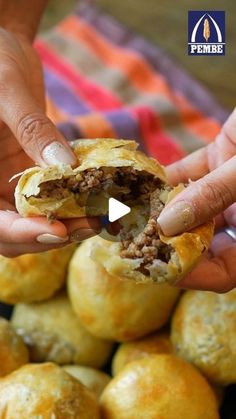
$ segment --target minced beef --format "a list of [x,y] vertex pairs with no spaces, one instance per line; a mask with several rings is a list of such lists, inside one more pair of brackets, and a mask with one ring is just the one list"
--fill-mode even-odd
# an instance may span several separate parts
[[172,247],[162,242],[159,237],[159,233],[157,224],[155,218],[150,218],[148,222],[142,232],[134,238],[130,236],[123,239],[121,243],[122,249],[120,255],[123,258],[129,258],[134,259],[139,258],[143,258],[142,267],[146,268],[152,264],[155,259],[157,259],[167,263],[170,259],[172,250]]
[[120,255],[123,258],[129,258],[134,259],[139,258],[143,258],[143,262],[141,267],[141,271],[146,274],[148,273],[147,268],[152,264],[154,260],[160,260],[166,263],[168,263],[170,259],[172,251],[172,246],[168,245],[160,240],[158,226],[156,220],[164,207],[164,203],[160,199],[160,193],[164,190],[170,193],[171,187],[168,185],[163,185],[161,189],[156,189],[153,193],[149,194],[150,204],[150,209],[151,213],[148,221],[142,232],[135,237],[123,230],[121,234],[122,241],[121,242],[122,249]]
[[156,219],[164,207],[164,203],[160,199],[160,193],[164,190],[168,192],[171,190],[170,186],[163,184],[161,180],[144,171],[138,171],[131,167],[111,168],[103,167],[98,169],[94,168],[88,169],[83,172],[73,176],[59,180],[46,182],[40,185],[40,193],[38,197],[43,198],[52,197],[59,200],[65,198],[72,192],[79,195],[84,194],[88,194],[91,190],[94,194],[102,191],[115,192],[115,197],[130,205],[133,201],[138,202],[150,201],[150,217],[143,231],[135,237],[123,228],[120,232],[121,242],[121,257],[134,259],[139,258],[143,258],[143,262],[140,270],[147,275],[149,273],[147,269],[155,259],[168,263],[171,256],[172,247],[162,242],[159,237],[159,233]]
[[40,198],[54,197],[52,198],[62,199],[68,196],[71,191],[78,194],[92,192],[94,193],[117,186],[125,189],[124,197],[125,201],[139,197],[141,198],[145,196],[149,197],[150,193],[154,191],[161,183],[159,179],[143,171],[137,171],[131,167],[111,168],[100,168],[98,169],[94,168],[88,169],[83,172],[73,176],[59,180],[45,182],[40,185],[40,192],[38,196]]

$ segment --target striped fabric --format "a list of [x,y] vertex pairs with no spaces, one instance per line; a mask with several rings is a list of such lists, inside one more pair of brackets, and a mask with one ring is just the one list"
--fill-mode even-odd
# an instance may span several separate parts
[[83,3],[77,11],[38,39],[35,46],[43,62],[47,95],[47,108],[49,117],[55,122],[68,140],[79,138],[96,138],[100,137],[134,139],[139,142],[141,149],[159,160],[164,164],[168,164],[212,141],[219,131],[221,125],[227,114],[217,105],[212,97],[160,50],[121,26],[114,19],[99,12],[89,4]]

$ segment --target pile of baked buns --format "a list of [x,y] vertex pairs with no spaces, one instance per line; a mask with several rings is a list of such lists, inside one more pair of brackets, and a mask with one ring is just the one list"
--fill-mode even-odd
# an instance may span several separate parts
[[[87,240],[80,244],[70,244],[62,248],[38,254],[28,254],[10,259],[0,256],[0,301],[14,307],[9,321],[0,317],[0,419],[219,419],[219,410],[224,397],[224,387],[236,381],[236,290],[223,294],[198,291],[181,291],[171,283],[187,272],[207,249],[212,235],[212,223],[190,232],[167,240],[155,226],[153,233],[159,249],[154,258],[122,256],[122,252],[137,245],[137,234],[125,238],[128,244],[106,240],[98,236]],[[63,216],[84,216],[84,204],[80,201],[80,214],[76,213],[76,203],[82,186],[75,183],[74,174],[65,175],[67,168],[59,168],[63,171],[55,198],[51,184],[39,188],[36,181],[32,182],[36,188],[30,196],[23,174],[18,189],[18,207],[29,216],[38,211],[44,211],[44,215],[60,218],[60,211],[64,211]],[[115,148],[115,161],[110,155],[110,162],[116,161],[116,167],[130,166],[130,160],[141,163],[135,169],[143,174],[124,170],[122,175],[114,171],[102,169],[105,174],[106,192],[126,194],[132,201],[134,189],[127,177],[127,172],[142,191],[140,178],[148,179],[148,164],[144,170],[142,153],[132,156],[133,151],[116,141]],[[80,156],[88,156],[93,165],[88,169],[106,167],[108,153],[100,152],[97,145],[94,153],[94,142],[88,141],[88,147],[80,142]],[[156,165],[159,171],[150,182],[159,188],[159,196],[163,207],[168,200],[164,191],[165,176],[160,180],[161,167]],[[68,187],[68,183],[73,183],[73,196],[60,189]],[[105,189],[95,182],[101,201]],[[33,174],[43,178],[42,171],[50,169],[38,169]],[[151,199],[152,188],[145,192],[145,199]],[[57,181],[59,174],[54,173],[48,181]],[[83,175],[81,181],[91,183],[91,178]],[[120,179],[124,174],[127,190]],[[170,246],[169,251],[163,250],[164,244]],[[155,219],[152,212],[147,221]],[[120,180],[115,186],[113,177]],[[127,222],[129,232],[134,233],[131,227]],[[33,172],[28,171],[28,182]],[[88,166],[84,166],[87,175]]]

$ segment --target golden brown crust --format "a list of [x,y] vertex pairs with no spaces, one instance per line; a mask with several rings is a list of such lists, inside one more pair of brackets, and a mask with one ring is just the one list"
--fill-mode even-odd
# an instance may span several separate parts
[[173,353],[173,347],[171,343],[170,338],[167,332],[157,332],[147,336],[129,342],[125,342],[120,345],[114,355],[112,361],[112,374],[117,375],[128,363],[138,359],[144,358],[148,357],[153,354],[164,354]]
[[[174,354],[175,350],[173,345],[171,342],[169,334],[167,331],[160,331],[149,335],[129,342],[125,342],[120,345],[114,355],[112,361],[112,373],[114,377],[129,363],[136,360],[149,357],[155,354]],[[222,386],[211,383],[211,387],[215,394],[218,406],[222,404],[224,396],[224,389]]]
[[236,382],[236,336],[235,332],[236,316],[236,289],[224,294],[219,294],[211,292],[201,291],[189,291],[184,294],[179,303],[172,319],[172,325],[171,338],[177,354],[183,358],[196,365],[211,382],[222,385],[226,385]]
[[11,325],[6,319],[0,318],[0,376],[4,376],[8,374],[17,369],[29,361],[29,354],[27,348],[24,343],[21,337],[17,335]]
[[136,259],[120,258],[120,243],[106,241],[101,239],[95,243],[91,248],[90,255],[93,260],[103,265],[107,272],[112,275],[125,277],[135,279],[137,283],[150,282],[156,282],[161,283],[165,282],[174,283],[193,269],[196,264],[208,249],[214,232],[214,223],[211,222],[175,237],[165,237],[160,232],[160,237],[162,241],[172,246],[174,250],[166,270],[160,270],[158,265],[150,268],[150,276],[144,275],[139,269],[142,263],[142,259]]
[[98,404],[94,395],[88,389],[58,366],[51,363],[43,364],[29,364],[0,380],[0,419],[29,419],[37,418],[50,419],[54,418],[63,419],[99,419],[100,417]]
[[27,254],[12,258],[7,258],[0,255],[0,301],[10,304],[14,304],[20,302],[32,302],[41,301],[51,297],[56,291],[62,287],[65,281],[68,263],[75,249],[74,244],[63,248],[35,254]]
[[72,363],[91,366],[99,368],[105,364],[112,350],[112,343],[95,337],[86,330],[82,325],[80,321],[72,310],[68,299],[64,293],[61,293],[52,299],[42,303],[32,304],[19,304],[15,306],[11,322],[14,328],[22,337],[30,349],[30,357],[33,362],[52,361],[62,365]]
[[87,366],[71,365],[65,365],[67,366],[63,366],[63,369],[75,378],[77,379],[84,385],[88,388],[99,398],[102,393],[104,389],[108,384],[110,382],[111,378],[109,375],[102,371]]
[[81,217],[86,215],[86,211],[85,207],[79,207],[76,201],[73,192],[68,197],[61,200],[57,200],[49,198],[38,200],[33,197],[39,193],[39,185],[45,181],[60,179],[64,176],[68,176],[80,173],[90,168],[111,167],[132,167],[138,171],[143,170],[156,176],[166,182],[166,177],[164,169],[157,161],[136,150],[138,144],[133,141],[108,139],[95,139],[93,140],[78,140],[73,143],[73,149],[78,158],[79,166],[74,169],[66,165],[50,167],[44,169],[36,167],[26,170],[19,180],[15,193],[16,205],[18,212],[23,216],[47,215],[49,211],[55,213],[58,218],[64,218]]
[[185,418],[198,419],[219,419],[219,415],[217,407],[216,399],[212,390],[204,377],[192,365],[173,355],[150,355],[149,357],[137,360],[127,364],[117,376],[113,378],[103,392],[101,399],[102,419],[144,419],[142,418],[155,419],[159,418],[168,419],[181,419]]
[[179,295],[179,289],[172,287],[167,284],[162,284],[158,286],[152,283],[142,284],[137,284],[131,279],[120,277],[110,275],[103,267],[101,263],[94,262],[90,257],[91,248],[97,243],[105,243],[109,245],[111,243],[103,240],[99,237],[94,237],[82,243],[75,253],[69,265],[68,288],[69,298],[75,312],[78,316],[82,324],[94,335],[106,339],[121,341],[125,341],[137,338],[160,328],[167,322],[170,316],[174,305]]
[[[150,276],[144,275],[139,269],[142,264],[142,259],[135,259],[121,258],[120,255],[121,244],[117,242],[112,243],[108,241],[102,240],[95,242],[91,249],[90,254],[91,258],[98,263],[102,264],[106,271],[112,275],[125,277],[134,279],[138,282],[156,282],[160,283],[165,282],[174,283],[179,280],[192,270],[197,263],[208,249],[214,233],[214,220],[187,232],[173,237],[166,237],[160,231],[160,237],[161,241],[172,246],[174,250],[165,270],[154,264],[150,269]],[[167,203],[175,196],[183,190],[183,185],[179,185],[170,192],[167,197]]]
[[[60,218],[80,217],[87,215],[102,215],[106,210],[103,203],[99,203],[86,211],[84,207],[79,207],[74,195],[71,191],[68,196],[62,199],[48,198],[36,198],[39,191],[39,185],[44,182],[50,180],[60,179],[64,176],[68,176],[82,172],[88,168],[113,167],[131,167],[139,171],[145,171],[155,176],[165,183],[167,179],[164,168],[155,160],[148,157],[136,150],[137,144],[133,141],[105,139],[97,139],[95,140],[79,140],[74,143],[74,149],[79,161],[79,166],[73,170],[70,166],[51,167],[43,169],[37,168],[28,169],[21,177],[15,192],[17,210],[23,216],[47,215],[51,212]],[[116,243],[111,247],[107,246],[106,251],[94,247],[92,255],[95,261],[100,261],[108,272],[113,275],[133,278],[138,282],[154,281],[159,282],[174,282],[187,274],[194,266],[208,248],[213,234],[214,224],[211,222],[178,236],[170,237],[160,236],[163,242],[171,245],[175,250],[166,268],[157,263],[152,264],[148,269],[150,274],[146,275],[141,268],[143,259],[120,258],[120,245]],[[169,195],[169,200],[181,191],[181,187],[177,187]]]

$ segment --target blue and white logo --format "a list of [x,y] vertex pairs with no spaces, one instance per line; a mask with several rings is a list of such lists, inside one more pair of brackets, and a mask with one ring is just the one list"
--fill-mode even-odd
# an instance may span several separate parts
[[225,55],[225,11],[188,11],[188,55]]

